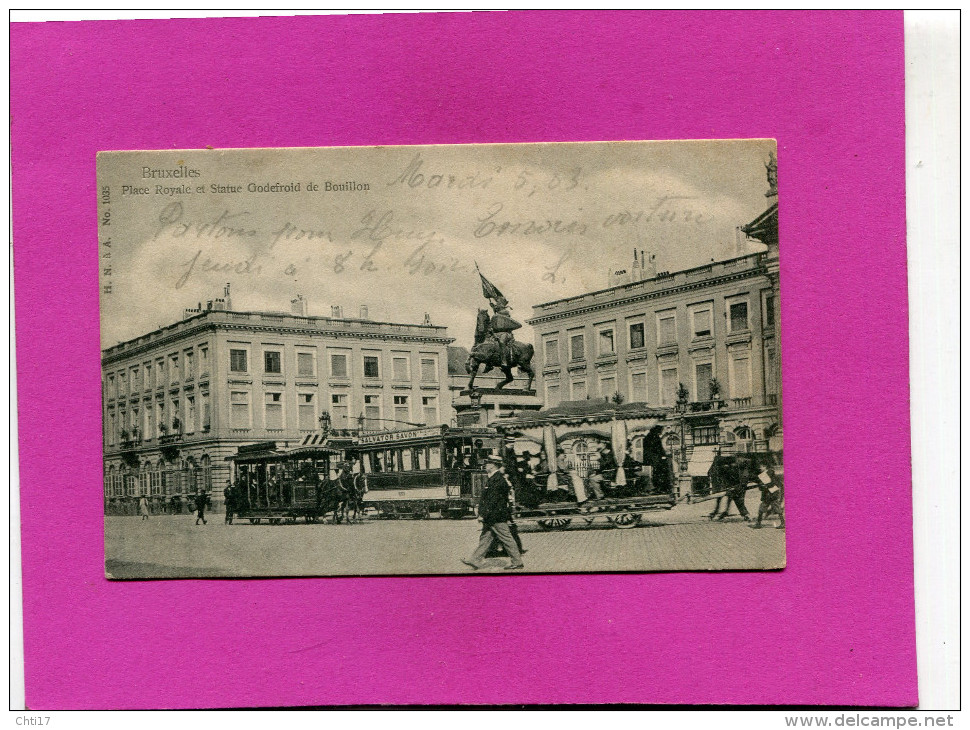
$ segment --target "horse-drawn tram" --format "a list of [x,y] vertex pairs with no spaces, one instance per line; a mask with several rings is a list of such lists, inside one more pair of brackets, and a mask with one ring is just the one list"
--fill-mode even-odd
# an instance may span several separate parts
[[671,509],[676,503],[671,461],[660,442],[665,413],[636,403],[626,405],[589,401],[569,402],[496,425],[505,440],[505,470],[512,481],[516,496],[515,520],[519,522],[533,522],[545,530],[567,529],[571,524],[592,525],[598,518],[622,529],[636,526],[648,512]]
[[295,448],[280,448],[276,442],[263,442],[239,447],[236,455],[229,457],[235,473],[227,506],[238,520],[248,520],[251,524],[293,522],[301,518],[308,522],[315,522],[327,513],[340,507],[342,490],[336,478],[336,466],[345,455],[343,451],[323,444],[301,445]]
[[443,425],[409,430],[362,434],[356,441],[356,451],[362,462],[365,486],[363,507],[376,509],[379,516],[387,518],[424,518],[434,515],[457,519],[473,514],[485,482],[482,460],[485,456],[501,454],[501,441],[495,430],[484,428],[452,428]]

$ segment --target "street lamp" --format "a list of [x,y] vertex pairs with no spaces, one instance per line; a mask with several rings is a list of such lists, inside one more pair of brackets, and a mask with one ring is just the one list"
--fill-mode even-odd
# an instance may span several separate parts
[[330,414],[324,410],[321,414],[318,420],[320,425],[320,429],[325,439],[328,436],[331,428],[332,420]]

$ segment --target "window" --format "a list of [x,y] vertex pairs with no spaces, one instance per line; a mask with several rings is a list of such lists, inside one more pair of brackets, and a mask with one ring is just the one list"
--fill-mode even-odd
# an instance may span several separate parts
[[692,430],[694,445],[716,445],[718,442],[718,426],[695,426]]
[[155,438],[155,416],[154,409],[151,403],[146,403],[144,411],[144,423],[143,430],[145,439],[151,439]]
[[631,377],[630,402],[641,402],[645,403],[648,401],[647,386],[647,377],[645,372],[631,373]]
[[692,310],[693,332],[693,338],[711,337],[713,333],[712,324],[712,312],[710,306],[706,306]]
[[365,355],[363,359],[364,363],[364,378],[379,378],[379,356],[367,356]]
[[145,379],[144,386],[147,389],[151,389],[155,387],[155,383],[153,378],[154,374],[153,368],[151,363],[146,363],[144,366]]
[[201,398],[201,408],[202,422],[201,427],[203,432],[209,431],[211,427],[211,417],[209,396],[208,393],[202,393]]
[[599,331],[598,336],[598,354],[601,356],[615,354],[614,331],[611,327],[610,329],[604,329]]
[[166,362],[164,358],[160,358],[156,360],[157,380],[157,386],[162,387],[165,385],[167,376],[166,367]]
[[713,367],[711,362],[705,363],[695,363],[695,400],[699,402],[702,401],[707,401],[711,399],[710,385],[713,375]]
[[179,361],[179,357],[176,353],[169,357],[169,379],[170,384],[178,383],[180,378]]
[[165,402],[161,400],[157,402],[157,422],[159,425],[159,433],[161,434],[162,430],[160,426],[165,425],[167,431],[169,425],[165,419],[166,410],[165,409]]
[[248,372],[248,352],[244,349],[230,349],[230,371],[242,373]]
[[410,379],[409,372],[409,358],[406,356],[397,355],[392,358],[392,369],[393,379],[399,381],[405,381]]
[[560,400],[560,384],[557,382],[546,382],[546,407],[552,407],[559,404]]
[[570,336],[570,360],[581,360],[585,359],[584,336],[581,332]]
[[393,395],[394,411],[394,420],[404,422],[410,420],[409,397],[404,395]]
[[196,420],[196,401],[194,396],[187,396],[186,401],[186,418],[185,433],[194,433]]
[[629,324],[629,349],[634,349],[643,348],[645,345],[645,333],[644,324],[641,322],[638,322]]
[[616,380],[614,375],[600,377],[600,395],[606,398],[612,398],[617,391],[616,384]]
[[343,429],[349,428],[349,416],[348,395],[344,394],[331,394],[331,412],[332,424],[334,428]]
[[376,430],[380,429],[380,397],[377,395],[364,395],[364,412],[365,422],[364,427],[368,430]]
[[330,373],[332,377],[345,378],[348,376],[347,358],[347,353],[330,353]]
[[282,393],[276,392],[267,392],[265,395],[265,425],[267,430],[279,430],[283,429],[283,412]]
[[559,346],[559,341],[557,337],[545,340],[544,345],[544,351],[545,365],[548,366],[560,365]]
[[669,344],[677,343],[676,332],[676,316],[675,311],[670,311],[658,313],[657,317],[658,323],[658,341],[660,345]]
[[585,380],[577,380],[572,382],[571,387],[571,400],[585,400],[587,397],[587,386]]
[[106,398],[115,398],[117,395],[115,378],[114,375],[109,375],[108,379]]
[[297,375],[304,377],[314,377],[316,374],[316,360],[314,352],[297,352]]
[[177,433],[182,433],[184,426],[182,419],[181,405],[179,399],[172,399],[171,404],[172,426],[172,430]]
[[244,391],[233,391],[230,396],[231,410],[231,427],[237,429],[249,429],[251,425],[250,416],[250,412],[249,393]]
[[195,373],[194,370],[194,352],[190,350],[185,352],[184,363],[185,361],[185,378],[194,378]]
[[733,357],[731,361],[731,397],[736,398],[751,398],[751,379],[750,358],[746,357]]
[[422,405],[424,421],[425,425],[436,425],[439,421],[437,396],[422,396]]
[[131,369],[131,384],[132,392],[135,393],[141,390],[141,384],[139,376],[140,372],[138,367]]
[[117,426],[116,421],[116,415],[111,411],[108,415],[107,442],[109,445],[113,445],[115,441],[116,430]]
[[749,328],[748,321],[748,305],[746,300],[737,300],[729,303],[729,309],[730,331],[735,332],[747,330]]
[[775,300],[772,292],[769,291],[765,293],[764,300],[764,325],[767,327],[773,327],[775,323]]
[[269,350],[264,352],[264,372],[270,374],[282,374],[282,365],[281,352]]
[[676,404],[677,400],[677,393],[679,388],[678,371],[676,367],[667,367],[661,369],[661,404],[665,406],[672,406]]
[[437,382],[438,378],[437,365],[437,359],[434,357],[421,357],[421,382],[430,383]]
[[207,374],[209,368],[208,357],[208,347],[200,347],[200,374]]
[[310,393],[298,393],[298,426],[301,431],[314,431],[316,424],[314,394]]
[[775,352],[773,348],[767,348],[765,355],[766,359],[765,364],[766,372],[765,376],[766,380],[766,392],[773,395],[777,394],[777,376],[775,358]]

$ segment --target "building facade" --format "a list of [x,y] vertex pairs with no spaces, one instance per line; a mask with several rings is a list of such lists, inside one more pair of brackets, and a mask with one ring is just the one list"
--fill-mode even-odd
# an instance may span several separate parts
[[105,494],[106,508],[112,512],[131,512],[141,495],[147,496],[154,511],[182,510],[199,490],[209,492],[217,509],[230,471],[226,460],[240,445],[263,441],[294,442],[320,429],[323,413],[335,429],[383,430],[410,425],[450,423],[453,417],[447,371],[449,338],[445,327],[369,321],[363,307],[360,318],[307,316],[303,298],[293,300],[291,313],[234,312],[227,297],[187,311],[184,320],[102,351]]
[[537,305],[529,322],[535,330],[539,385],[547,409],[561,402],[604,399],[620,403],[639,403],[666,413],[663,441],[675,465],[681,492],[703,492],[706,474],[715,451],[781,451],[781,389],[777,211],[776,203],[754,222],[737,230],[767,245],[767,251],[743,255],[683,271],[657,273],[651,270],[652,258],[636,257],[628,280],[603,290]]

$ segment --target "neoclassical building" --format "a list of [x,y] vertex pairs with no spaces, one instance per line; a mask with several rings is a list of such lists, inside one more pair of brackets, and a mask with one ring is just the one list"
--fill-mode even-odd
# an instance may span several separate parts
[[536,305],[529,321],[536,333],[536,361],[540,391],[547,410],[565,402],[592,400],[638,403],[665,415],[664,441],[676,469],[681,490],[703,491],[705,477],[715,451],[782,451],[779,274],[776,189],[770,174],[769,207],[754,221],[737,229],[738,235],[765,245],[766,250],[675,272],[655,272],[652,256],[634,253],[633,265],[613,274],[610,288]]
[[141,495],[148,496],[156,512],[184,504],[200,491],[210,491],[217,509],[230,471],[226,460],[240,445],[268,441],[293,444],[318,429],[324,412],[334,429],[380,430],[408,424],[447,424],[453,419],[447,368],[449,339],[446,328],[429,324],[403,324],[370,320],[363,306],[359,317],[347,317],[335,306],[330,317],[308,316],[306,300],[295,298],[289,313],[233,311],[227,288],[226,296],[185,312],[183,320],[102,351],[105,495],[106,507],[111,512],[130,512]]

